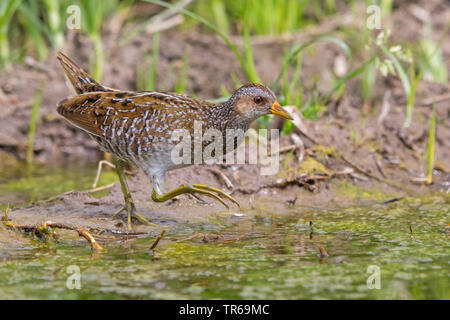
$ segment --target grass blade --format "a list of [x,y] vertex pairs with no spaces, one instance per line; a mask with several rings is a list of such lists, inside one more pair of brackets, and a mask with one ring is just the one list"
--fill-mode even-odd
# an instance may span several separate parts
[[[246,72],[248,71],[247,62],[243,55],[239,51],[237,47],[231,40],[227,35],[214,25],[202,17],[188,10],[182,9],[184,8],[179,8],[172,4],[157,0],[145,0],[145,1],[171,9],[175,10],[180,13],[190,17],[206,26],[208,28],[215,32],[219,37],[221,37],[230,48],[238,59],[242,67]],[[250,80],[252,76],[251,74],[247,74]]]
[[0,67],[3,67],[9,64],[10,60],[10,51],[8,35],[9,26],[13,15],[16,10],[20,4],[22,0],[2,0],[0,3]]
[[[307,48],[316,43],[322,41],[331,42],[336,44],[342,48],[351,61],[353,60],[352,54],[351,50],[346,43],[339,39],[335,37],[324,35],[326,36],[320,36],[313,39],[303,44],[292,51],[290,55],[285,59],[284,64],[289,65],[295,62],[297,55]],[[281,70],[277,77],[277,78],[273,87],[274,91],[277,91],[282,76],[283,70]]]
[[434,103],[433,108],[433,110],[430,119],[429,131],[428,152],[428,161],[427,180],[427,184],[431,184],[432,182],[432,177],[434,165],[435,143],[436,120],[436,108]]
[[29,129],[28,138],[28,143],[26,157],[26,162],[29,166],[33,161],[34,151],[34,144],[36,128],[36,125],[43,98],[43,91],[42,87],[38,87],[36,90],[33,104]]
[[157,69],[159,55],[160,33],[158,32],[153,35],[152,44],[152,58],[149,75],[148,82],[146,88],[147,91],[153,91],[156,89],[156,85]]

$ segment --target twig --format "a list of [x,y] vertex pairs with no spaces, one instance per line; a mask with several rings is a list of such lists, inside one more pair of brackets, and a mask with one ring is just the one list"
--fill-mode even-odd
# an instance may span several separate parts
[[225,174],[221,171],[215,168],[209,168],[210,171],[217,176],[224,182],[227,187],[227,188],[231,189],[235,186],[232,183]]
[[387,178],[386,177],[382,168],[382,166],[380,162],[377,158],[375,154],[373,154],[373,158],[377,168],[383,178]]
[[324,245],[320,245],[318,248],[320,257],[323,258],[329,256],[329,254],[328,254],[325,246]]
[[[164,10],[156,15],[151,17],[149,20],[131,30],[128,34],[119,41],[119,46],[123,46],[127,44],[130,40],[134,38],[146,29],[147,33],[149,28],[151,31],[155,32],[164,30],[174,26],[180,23],[174,23],[178,21],[173,20],[169,23],[165,22],[165,21],[173,19],[179,15],[172,17],[175,13],[176,14],[178,9],[182,9],[188,5],[192,0],[182,0],[174,4],[173,8],[169,8]],[[154,25],[159,25],[159,30],[155,30],[158,28],[152,27]],[[162,25],[165,28],[161,28]]]
[[378,177],[373,175],[366,171],[362,169],[361,168],[350,161],[342,154],[340,154],[340,155],[344,162],[345,162],[352,167],[358,172],[368,177],[376,180],[382,182],[384,182],[384,180]]
[[171,28],[182,23],[184,19],[182,15],[176,15],[172,17],[158,23],[151,24],[147,26],[146,31],[147,34],[150,34],[166,30]]
[[427,98],[422,101],[422,104],[425,105],[432,105],[435,103],[437,103],[448,100],[450,99],[450,93],[446,93],[444,94],[432,97]]
[[293,133],[291,135],[291,139],[298,148],[299,152],[297,160],[298,160],[298,163],[301,163],[303,160],[305,152],[305,149],[303,141],[297,134]]
[[396,135],[400,141],[401,142],[409,149],[413,151],[418,154],[422,153],[422,150],[419,150],[415,145],[408,142],[402,135],[400,131],[401,130],[397,131]]
[[[290,31],[285,33],[281,35],[274,36],[270,35],[264,36],[252,36],[250,40],[251,45],[264,45],[278,43],[287,43],[299,40],[304,40],[328,33],[340,28],[344,27],[357,26],[356,20],[349,14],[345,14],[338,17],[333,17],[326,21],[326,22],[316,26],[312,26],[305,29],[300,30],[296,31]],[[244,45],[243,37],[233,36],[231,37],[233,42],[239,45]]]
[[87,192],[92,193],[108,189],[112,188],[115,184],[116,183],[113,183],[103,186],[87,190]]
[[406,187],[397,184],[389,181],[389,180],[377,177],[362,169],[348,160],[349,159],[345,158],[343,154],[340,154],[340,155],[344,162],[345,162],[352,167],[357,171],[362,174],[368,177],[378,181],[380,182],[401,190],[410,192],[411,190]]
[[161,233],[156,239],[150,248],[150,250],[152,250],[156,247],[163,236],[165,234],[166,230],[164,228]]
[[305,180],[315,180],[313,179],[305,179],[305,176],[300,176],[290,180],[286,179],[285,179],[265,184],[259,186],[255,188],[235,188],[235,189],[231,191],[230,195],[235,194],[233,193],[239,192],[245,194],[253,194],[258,192],[263,189],[270,188],[284,188],[289,185],[294,184],[303,185],[307,184]]
[[311,184],[307,183],[310,181],[323,180],[328,180],[337,175],[350,175],[354,174],[352,169],[348,168],[346,170],[338,171],[334,171],[327,175],[315,175],[309,176],[305,174],[300,175],[294,178],[282,179],[276,181],[261,185],[255,188],[236,188],[231,191],[230,194],[231,195],[237,192],[240,192],[244,194],[253,194],[258,192],[263,189],[272,188],[284,188],[289,185],[296,184],[300,186],[308,186],[311,192],[313,190]]
[[5,226],[10,228],[15,229],[23,230],[27,232],[33,231],[37,236],[42,236],[48,232],[48,227],[53,228],[72,230],[77,231],[80,236],[82,236],[90,243],[93,250],[103,250],[103,249],[89,232],[86,228],[78,228],[74,226],[67,224],[57,222],[47,221],[41,223],[37,225],[19,225],[14,223],[10,221],[5,221],[4,219],[3,223]]
[[291,136],[291,140],[293,140],[294,144],[281,148],[276,152],[271,152],[268,156],[272,156],[278,153],[280,154],[294,150],[299,150],[298,161],[300,163],[302,162],[304,155],[304,151],[305,151],[303,142],[302,140],[297,134],[293,133]]
[[79,228],[75,230],[79,233],[79,235],[84,237],[91,245],[93,250],[103,250],[103,249],[98,243],[93,236],[89,233],[87,229],[83,228]]
[[92,188],[96,188],[101,174],[102,168],[104,164],[110,166],[110,167],[115,169],[116,167],[115,165],[110,162],[106,160],[102,160],[98,162],[98,167],[96,175]]
[[315,144],[319,144],[316,140],[309,135],[307,131],[308,131],[306,126],[304,122],[304,118],[301,112],[296,107],[292,106],[286,106],[284,107],[294,119],[290,121],[295,125],[296,130],[307,138],[312,142]]
[[278,152],[272,152],[268,155],[271,156],[272,156],[277,153],[281,153],[280,154],[292,151],[293,150],[295,150],[299,147],[295,145],[288,145],[290,146],[283,147],[278,150]]

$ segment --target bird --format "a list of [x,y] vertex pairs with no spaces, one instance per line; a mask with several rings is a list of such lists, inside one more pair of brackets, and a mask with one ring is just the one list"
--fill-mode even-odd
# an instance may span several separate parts
[[[252,122],[263,115],[270,114],[292,120],[288,112],[281,106],[272,90],[260,84],[252,83],[241,86],[223,103],[214,103],[177,93],[148,91],[124,91],[107,87],[98,83],[63,53],[58,51],[57,57],[63,69],[66,82],[71,94],[57,104],[57,112],[72,125],[84,131],[100,145],[100,149],[114,155],[116,168],[124,198],[125,205],[113,215],[115,217],[123,212],[127,213],[128,230],[132,231],[132,217],[144,224],[151,224],[146,218],[137,212],[124,172],[125,164],[130,163],[143,170],[152,183],[151,199],[156,202],[163,202],[183,194],[200,194],[213,198],[228,207],[224,200],[228,200],[239,206],[237,201],[223,190],[200,184],[186,183],[168,192],[164,190],[166,172],[193,164],[193,162],[180,164],[173,162],[171,158],[175,145],[171,135],[177,130],[183,130],[193,136],[195,123],[199,122],[203,124],[202,130],[214,129],[226,136],[226,131],[230,129],[239,129],[246,133]],[[235,148],[242,141],[233,141]]]

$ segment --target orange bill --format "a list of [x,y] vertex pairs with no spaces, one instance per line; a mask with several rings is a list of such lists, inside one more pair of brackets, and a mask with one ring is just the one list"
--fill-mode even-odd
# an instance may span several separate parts
[[289,113],[282,107],[280,105],[277,100],[276,100],[271,107],[270,112],[275,115],[289,120],[293,120],[293,119]]

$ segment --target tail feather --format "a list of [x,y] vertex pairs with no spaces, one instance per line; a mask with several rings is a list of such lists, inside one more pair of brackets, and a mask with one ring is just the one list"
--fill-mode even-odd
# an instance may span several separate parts
[[63,68],[67,84],[73,95],[77,95],[90,92],[96,92],[101,91],[105,92],[118,91],[113,89],[103,86],[98,83],[83,70],[61,52],[57,52],[57,57],[61,64]]

